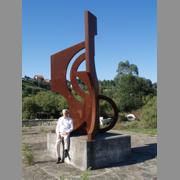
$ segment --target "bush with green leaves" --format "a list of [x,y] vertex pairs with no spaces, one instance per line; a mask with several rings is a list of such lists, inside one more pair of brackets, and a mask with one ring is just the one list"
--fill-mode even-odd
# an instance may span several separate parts
[[142,101],[139,89],[139,85],[136,77],[132,75],[125,75],[120,78],[121,79],[116,80],[117,82],[116,86],[116,90],[115,94],[116,98],[115,101],[118,107],[120,112],[124,111],[127,112],[138,108],[142,106]]
[[91,167],[88,168],[88,169],[84,171],[81,175],[81,180],[89,180],[90,173],[91,171]]
[[58,117],[59,115],[59,113],[62,109],[67,108],[67,104],[65,99],[61,96],[58,94],[53,93],[49,91],[45,92],[42,92],[38,93],[35,97],[36,104],[41,107],[41,108],[43,112],[47,112],[51,114],[54,117]]
[[100,98],[99,105],[99,112],[100,116],[102,116],[104,118],[109,118],[113,117],[114,113],[114,112],[111,105],[107,102],[108,101],[102,100]]
[[22,109],[22,118],[25,119],[35,119],[36,117],[37,112],[46,112],[50,114],[52,118],[58,118],[62,109],[67,108],[67,103],[65,99],[61,96],[58,94],[54,93],[50,91],[43,91],[45,92],[40,92],[35,95],[26,97],[23,98]]
[[150,99],[149,100],[140,110],[138,110],[140,115],[139,117],[139,121],[129,122],[126,124],[126,128],[140,128],[149,129],[149,128],[153,129],[157,128],[157,97],[155,96]]
[[133,110],[136,110],[141,107],[146,103],[146,96],[150,96],[151,97],[155,95],[155,91],[153,87],[153,85],[151,81],[147,79],[131,75],[132,74],[127,74],[129,75],[125,75],[121,76],[118,80],[116,77],[116,85],[114,95],[115,98],[114,99],[118,107],[120,112],[129,112]]
[[29,144],[22,144],[22,152],[23,162],[27,165],[32,165],[33,163],[34,157],[32,151],[28,145]]
[[155,96],[149,100],[146,105],[144,105],[140,112],[140,119],[139,126],[143,128],[157,128],[157,97]]
[[22,119],[34,119],[36,117],[36,113],[39,111],[41,111],[41,107],[36,103],[35,98],[34,96],[29,96],[31,97],[27,97],[23,98],[22,107]]

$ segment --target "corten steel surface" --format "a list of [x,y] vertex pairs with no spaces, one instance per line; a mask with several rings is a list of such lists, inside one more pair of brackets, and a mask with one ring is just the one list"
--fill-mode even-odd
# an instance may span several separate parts
[[[99,90],[98,81],[95,68],[94,55],[95,57],[94,37],[97,33],[97,20],[95,16],[88,11],[85,11],[85,41],[82,42],[64,50],[52,55],[51,58],[51,91],[59,93],[66,98],[69,108],[70,113],[73,120],[74,127],[74,131],[84,130],[88,136],[88,140],[92,140],[97,132],[104,132],[112,128],[115,124],[117,120],[118,116],[118,111],[116,106],[114,102],[110,98],[100,95],[99,94]],[[114,115],[112,123],[107,127],[103,129],[100,129],[99,120],[99,100],[102,99],[108,101],[111,105],[114,111]],[[67,75],[67,69],[69,64],[72,59],[77,53],[85,48],[85,52],[78,56],[75,61],[72,65],[70,72],[70,81],[72,85],[72,89],[83,99],[79,101],[72,93],[67,84],[66,73]],[[88,90],[87,92],[83,91],[77,81],[78,77],[86,86]],[[86,71],[78,71],[78,68],[84,60],[86,65]]]

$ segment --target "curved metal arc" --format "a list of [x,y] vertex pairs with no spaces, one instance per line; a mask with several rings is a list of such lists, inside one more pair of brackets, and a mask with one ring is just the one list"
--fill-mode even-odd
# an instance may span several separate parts
[[[67,69],[68,66],[73,57],[81,50],[85,48],[85,42],[81,42],[81,43],[75,45],[62,51],[55,54],[51,56],[51,82],[52,84],[51,89],[52,91],[60,93],[63,97],[64,96],[68,103],[68,105],[72,115],[72,117],[74,120],[74,130],[75,130],[81,126],[84,121],[83,116],[83,104],[76,99],[75,98],[72,94],[70,90],[68,89],[66,77]],[[76,109],[74,108],[75,106],[76,108]]]
[[[84,80],[82,80],[85,78],[87,72],[85,71],[81,72],[83,73],[83,76],[81,77],[81,76],[79,77],[77,70],[80,65],[85,59],[85,53],[84,53],[80,55],[76,60],[72,66],[70,74],[70,77],[73,89],[82,97],[85,98],[87,93],[86,93],[80,88],[78,83],[77,82],[76,77],[78,76],[84,83]],[[84,77],[83,79],[82,78],[83,77]],[[86,82],[85,83],[86,85]]]
[[111,105],[114,111],[114,114],[112,122],[108,125],[110,126],[104,127],[106,128],[99,129],[99,132],[103,132],[103,133],[113,128],[115,125],[118,119],[118,110],[116,105],[113,100],[108,97],[107,97],[103,95],[99,95],[98,98],[98,100],[102,99],[108,101]]
[[[68,63],[66,67],[66,76],[67,74],[67,70],[70,63],[76,54],[80,52],[82,50],[86,48],[84,47],[80,47],[71,57],[69,62]],[[66,88],[67,88],[69,93],[68,97],[72,97],[69,99],[72,99],[76,101],[77,101],[77,100],[69,89],[67,84],[67,80],[66,82]],[[81,45],[84,45],[84,42],[82,42]],[[71,70],[72,72],[72,67]],[[72,83],[72,79],[71,82]],[[80,57],[80,56],[79,55],[79,57]],[[70,76],[70,78],[71,78],[71,77]],[[73,86],[74,85],[72,85],[72,86]]]
[[[96,99],[96,94],[94,89],[93,88],[93,81],[90,72],[85,71],[77,72],[77,70],[79,66],[85,59],[85,53],[79,56],[74,63],[71,69],[71,81],[73,88],[79,95],[83,97],[85,101],[84,102],[84,115],[86,119],[85,120],[87,124],[86,129],[88,136],[88,140],[92,140],[93,138],[94,133],[94,129],[96,126],[96,106],[97,108]],[[83,91],[79,86],[76,79],[77,76],[85,83],[88,88],[89,93],[88,94]]]
[[80,51],[85,48],[85,43],[84,41],[82,42],[77,44],[64,50],[54,54],[51,57],[51,67],[52,71],[51,76],[52,85],[51,87],[52,91],[61,93],[66,99],[70,99],[74,98],[72,94],[68,88],[67,83],[66,77],[67,71],[68,66],[73,57]]

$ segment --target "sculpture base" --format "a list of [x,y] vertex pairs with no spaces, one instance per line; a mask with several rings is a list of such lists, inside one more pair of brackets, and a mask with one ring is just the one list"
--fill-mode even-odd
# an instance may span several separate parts
[[[70,144],[69,157],[65,158],[65,162],[72,165],[81,170],[85,170],[88,168],[95,169],[99,168],[112,166],[113,164],[121,162],[126,160],[129,156],[131,152],[131,137],[128,135],[123,135],[115,133],[108,133],[110,132],[102,134],[97,135],[96,139],[92,141],[87,142],[87,136],[74,136],[70,138]],[[52,133],[48,133],[50,134],[47,134],[47,149],[49,153],[51,157],[56,158],[56,150],[55,148],[56,134]]]

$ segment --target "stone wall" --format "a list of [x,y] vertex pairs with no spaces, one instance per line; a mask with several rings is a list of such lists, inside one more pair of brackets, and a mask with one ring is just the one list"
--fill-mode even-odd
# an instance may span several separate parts
[[22,126],[51,126],[56,125],[57,121],[56,119],[39,119],[37,120],[22,120]]

